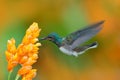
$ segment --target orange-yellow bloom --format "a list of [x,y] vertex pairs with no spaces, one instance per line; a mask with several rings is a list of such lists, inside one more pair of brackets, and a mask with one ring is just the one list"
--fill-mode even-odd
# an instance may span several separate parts
[[23,76],[22,80],[32,80],[32,77],[33,79],[36,75],[36,69],[31,69],[33,70],[30,70],[27,74]]
[[[15,45],[15,40],[13,38],[10,40],[8,42],[6,54],[6,56],[8,63],[8,71],[12,71],[13,68],[18,64],[19,64],[23,67],[20,69],[19,68],[18,74],[22,76],[23,76],[23,80],[33,80],[31,79],[35,76],[36,70],[37,69],[32,69],[32,65],[36,62],[38,58],[38,54],[39,46],[40,46],[42,45],[38,42],[38,38],[41,28],[40,30],[37,23],[33,23],[27,30],[25,35],[23,39],[21,44],[20,44],[17,49]],[[28,78],[30,79],[27,79]]]
[[8,62],[8,71],[11,71],[17,64],[18,62],[16,54],[15,56],[16,52],[15,41],[13,38],[10,40],[8,40],[7,49],[8,50],[4,53],[6,53],[6,57]]

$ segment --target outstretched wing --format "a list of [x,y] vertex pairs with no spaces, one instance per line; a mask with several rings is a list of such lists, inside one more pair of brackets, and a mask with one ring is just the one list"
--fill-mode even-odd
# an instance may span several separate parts
[[68,45],[70,45],[72,49],[76,48],[77,47],[81,44],[87,41],[93,37],[102,29],[102,25],[104,22],[105,21],[100,21],[100,22],[93,24],[84,29],[76,31],[70,34],[66,37],[64,37],[66,38],[62,41]]

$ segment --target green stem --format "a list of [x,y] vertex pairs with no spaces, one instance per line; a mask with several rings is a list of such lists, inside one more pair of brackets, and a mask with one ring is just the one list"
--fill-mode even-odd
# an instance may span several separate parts
[[17,74],[16,78],[14,79],[17,80],[20,78],[20,77],[21,76]]
[[8,75],[8,80],[10,80],[11,75],[12,71],[10,71]]

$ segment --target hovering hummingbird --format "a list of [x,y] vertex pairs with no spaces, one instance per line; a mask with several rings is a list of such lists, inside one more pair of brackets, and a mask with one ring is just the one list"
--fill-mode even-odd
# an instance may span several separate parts
[[98,42],[94,42],[90,44],[81,46],[80,45],[84,43],[93,37],[102,29],[102,25],[104,22],[105,21],[100,21],[100,22],[93,24],[81,30],[78,30],[70,34],[63,38],[61,37],[56,33],[51,33],[46,37],[40,39],[40,41],[44,40],[48,40],[56,44],[60,50],[61,51],[66,54],[68,55],[72,55],[77,57],[79,55],[83,53],[89,49],[96,48],[98,44],[96,43]]

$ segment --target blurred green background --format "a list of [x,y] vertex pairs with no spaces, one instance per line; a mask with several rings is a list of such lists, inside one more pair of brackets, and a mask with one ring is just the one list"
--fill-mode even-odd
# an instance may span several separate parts
[[[55,32],[59,33],[63,37],[68,34],[76,30],[84,27],[90,24],[103,20],[105,20],[104,26],[101,32],[95,37],[91,40],[89,42],[97,41],[100,43],[99,44],[98,48],[90,50],[76,58],[72,56],[68,56],[59,51],[59,50],[53,43],[46,41],[42,42],[41,41],[42,45],[40,48],[39,57],[38,62],[33,65],[33,69],[34,68],[38,69],[37,76],[33,79],[36,80],[120,80],[120,9],[120,0],[1,0],[0,3],[0,57],[0,80],[7,80],[8,73],[7,68],[7,62],[5,58],[5,53],[4,53],[6,49],[7,40],[12,38],[13,36],[16,40],[17,45],[20,44],[23,37],[27,28],[34,22],[40,23],[39,24],[39,26],[42,30],[40,36],[40,37],[47,36],[50,32]],[[11,79],[11,80],[15,80],[14,79],[16,72],[15,70]]]

